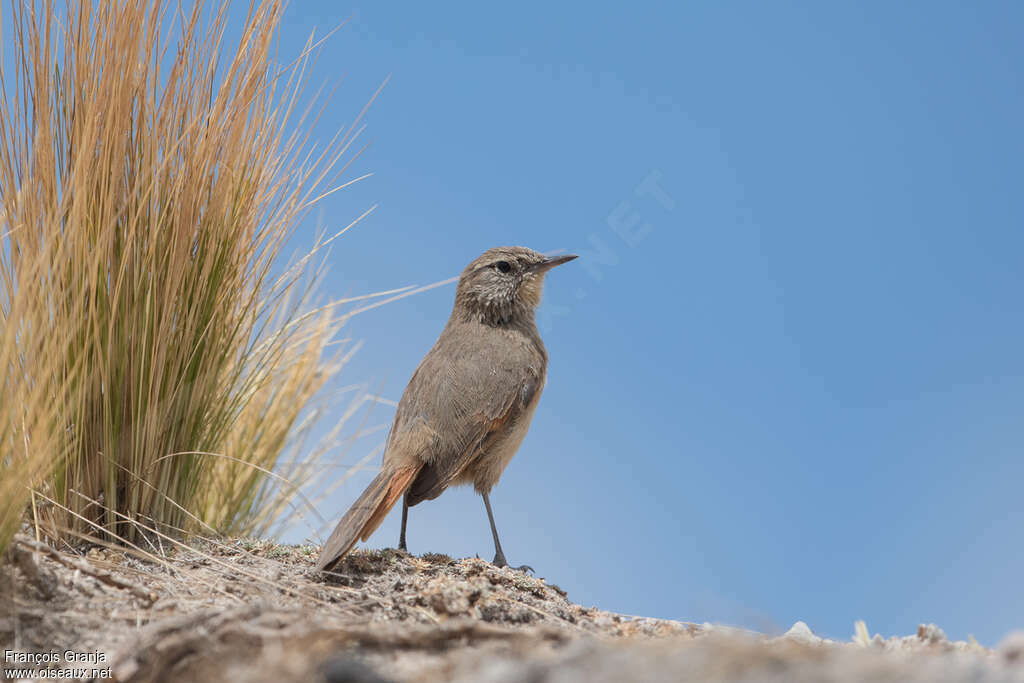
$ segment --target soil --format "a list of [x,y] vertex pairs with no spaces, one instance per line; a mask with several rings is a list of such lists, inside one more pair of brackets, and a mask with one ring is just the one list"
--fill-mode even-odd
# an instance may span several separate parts
[[8,671],[36,668],[102,681],[205,681],[209,680],[362,682],[403,681],[555,682],[610,681],[1024,681],[1024,634],[1012,635],[994,651],[972,642],[950,642],[937,626],[923,625],[911,636],[884,640],[860,627],[853,641],[841,643],[819,638],[800,622],[783,637],[773,638],[719,626],[626,616],[572,603],[557,585],[510,568],[496,568],[486,561],[428,554],[418,558],[396,550],[354,551],[330,577],[312,571],[317,547],[279,545],[266,541],[202,539],[140,555],[98,547],[84,553],[60,552],[19,535],[0,569],[0,644]]

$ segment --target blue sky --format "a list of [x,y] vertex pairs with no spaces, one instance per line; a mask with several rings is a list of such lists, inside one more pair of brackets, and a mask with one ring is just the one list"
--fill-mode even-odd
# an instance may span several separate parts
[[[547,387],[528,437],[492,497],[504,548],[512,564],[529,563],[577,601],[627,613],[778,630],[801,618],[822,635],[847,639],[857,618],[884,635],[912,633],[919,622],[938,622],[951,636],[993,643],[1013,627],[1024,627],[1024,496],[1024,354],[1024,209],[1024,88],[1024,9],[1011,2],[540,4],[300,2],[287,10],[281,54],[296,54],[309,31],[352,20],[326,44],[313,81],[343,81],[316,130],[322,140],[350,121],[389,73],[392,78],[367,115],[369,148],[351,171],[375,175],[326,201],[303,234],[341,228],[374,203],[380,208],[335,245],[324,293],[335,298],[448,278],[487,247],[512,243],[582,255],[548,277],[542,330],[551,358]],[[448,286],[359,315],[344,332],[366,343],[341,377],[395,400],[448,317],[454,288]],[[409,550],[491,558],[493,551],[483,505],[471,489],[458,489],[410,511]],[[322,506],[323,517],[336,520],[373,474],[359,472]],[[369,544],[393,547],[399,532],[397,509]],[[339,467],[339,474],[379,443],[380,434],[358,442]],[[389,423],[393,408],[382,404],[368,418],[370,424]]]

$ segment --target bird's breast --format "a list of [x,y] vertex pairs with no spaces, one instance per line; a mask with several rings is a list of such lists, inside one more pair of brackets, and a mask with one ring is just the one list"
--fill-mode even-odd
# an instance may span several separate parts
[[530,400],[515,419],[505,426],[503,431],[495,436],[476,460],[467,470],[463,479],[464,483],[472,482],[477,492],[482,493],[489,492],[498,482],[502,473],[518,450],[528,431],[542,392],[542,386],[538,386],[532,393]]

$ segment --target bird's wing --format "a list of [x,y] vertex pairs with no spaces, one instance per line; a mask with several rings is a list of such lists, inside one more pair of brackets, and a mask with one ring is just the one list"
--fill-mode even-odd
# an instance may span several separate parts
[[[493,340],[475,339],[473,343],[456,347],[442,338],[423,361],[411,380],[397,412],[385,460],[402,461],[409,456],[391,450],[409,450],[399,446],[407,441],[419,445],[418,458],[425,464],[409,490],[409,504],[439,496],[486,447],[488,442],[518,418],[542,387],[545,361],[544,355],[525,340],[521,343],[499,337]],[[423,434],[429,434],[429,443],[424,443]]]

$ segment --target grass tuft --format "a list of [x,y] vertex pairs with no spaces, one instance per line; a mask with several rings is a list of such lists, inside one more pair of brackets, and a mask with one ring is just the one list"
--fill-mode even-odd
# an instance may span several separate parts
[[228,30],[228,3],[195,2],[190,8],[157,0],[90,1],[12,0],[0,42],[12,48],[14,59],[0,65],[0,414],[0,550],[21,524],[27,502],[38,534],[59,540],[99,535],[129,543],[156,532],[218,531],[238,535],[263,534],[283,510],[302,511],[295,483],[313,474],[307,462],[281,468],[282,459],[309,430],[309,408],[343,359],[328,348],[341,320],[332,307],[312,308],[318,261],[308,256],[287,267],[280,252],[316,200],[332,192],[355,155],[358,121],[321,150],[310,145],[311,112],[295,110],[304,97],[313,39],[296,61],[278,64],[274,49],[283,4],[276,0],[255,0],[238,32]]

